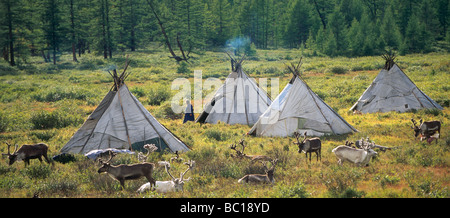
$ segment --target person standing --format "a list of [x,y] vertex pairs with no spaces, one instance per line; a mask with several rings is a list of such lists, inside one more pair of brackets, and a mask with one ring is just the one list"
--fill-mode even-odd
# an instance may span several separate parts
[[183,124],[187,122],[188,121],[195,121],[194,116],[193,107],[190,102],[190,100],[186,100],[186,104],[187,104],[185,111],[185,115],[184,117]]

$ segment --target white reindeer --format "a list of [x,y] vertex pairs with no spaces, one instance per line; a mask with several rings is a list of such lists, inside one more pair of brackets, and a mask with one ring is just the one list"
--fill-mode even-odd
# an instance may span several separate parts
[[372,149],[374,145],[373,143],[366,143],[368,144],[361,149],[360,149],[349,147],[345,145],[341,145],[333,149],[332,152],[336,155],[339,160],[338,159],[338,164],[341,165],[346,161],[356,164],[358,166],[367,166],[372,157],[378,154],[378,153],[373,150]]
[[155,185],[153,186],[149,183],[147,183],[141,186],[137,191],[138,193],[142,193],[153,188],[156,192],[161,193],[183,191],[183,187],[185,183],[186,182],[190,180],[192,178],[185,179],[183,178],[186,173],[190,170],[192,170],[195,165],[195,161],[189,160],[190,161],[183,163],[189,167],[182,173],[180,173],[180,178],[176,178],[172,176],[169,170],[170,170],[170,163],[166,161],[162,161],[158,162],[159,165],[163,165],[164,166],[167,173],[172,179],[173,180],[167,181],[156,181]]
[[147,144],[142,147],[147,150],[147,154],[145,155],[141,152],[139,152],[137,157],[140,162],[146,162],[149,154],[156,151],[158,148],[154,145],[156,144]]

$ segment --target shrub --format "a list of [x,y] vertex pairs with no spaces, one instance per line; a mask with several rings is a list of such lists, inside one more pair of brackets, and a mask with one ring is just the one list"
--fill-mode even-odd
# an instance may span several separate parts
[[171,97],[171,92],[169,87],[168,86],[160,85],[155,85],[153,86],[152,86],[148,94],[149,104],[152,105],[161,105],[161,103],[167,100]]
[[156,118],[173,119],[179,119],[183,117],[183,113],[176,113],[172,110],[171,103],[170,101],[166,101],[168,102],[164,102],[156,111],[155,114]]
[[228,134],[222,131],[213,129],[207,129],[204,133],[205,136],[210,139],[215,139],[217,141],[223,141],[227,140],[228,136]]
[[142,87],[134,87],[129,90],[133,93],[132,94],[139,98],[140,97],[144,97],[145,95],[145,93]]
[[309,193],[307,192],[304,184],[300,182],[298,182],[291,186],[290,186],[283,184],[279,184],[276,186],[276,190],[274,194],[274,197],[277,198],[305,198],[309,197]]
[[6,132],[7,129],[9,125],[10,121],[9,117],[6,113],[0,112],[0,132]]
[[78,187],[78,183],[74,180],[67,178],[54,178],[49,181],[39,186],[38,191],[39,192],[51,194],[64,194],[64,196],[69,196],[71,193],[76,191]]
[[349,70],[344,67],[340,66],[335,66],[331,68],[330,71],[335,74],[344,74]]
[[347,197],[361,197],[365,194],[363,192],[357,191],[356,186],[362,176],[359,169],[352,169],[348,170],[343,167],[331,167],[331,172],[324,173],[324,177],[320,179],[322,179],[324,183],[328,190],[329,195],[332,197],[336,197],[340,198]]
[[32,98],[38,101],[43,102],[54,102],[59,101],[65,99],[69,99],[86,100],[92,97],[92,94],[86,90],[78,89],[63,87],[55,87],[48,91],[33,95]]
[[177,73],[180,74],[188,74],[192,71],[188,68],[188,64],[185,62],[181,62],[178,68],[177,69]]
[[401,179],[395,176],[391,176],[387,175],[383,177],[380,180],[380,184],[383,188],[387,185],[393,185],[397,184],[400,180]]
[[32,136],[34,136],[40,140],[45,141],[47,141],[52,138],[56,135],[56,131],[54,130],[37,130],[30,132],[31,137]]
[[51,168],[50,170],[50,165],[38,164],[40,165],[31,165],[26,168],[22,171],[22,174],[30,178],[31,179],[44,179],[50,176],[52,172]]
[[57,111],[50,112],[46,111],[41,111],[33,114],[30,120],[32,124],[34,129],[42,129],[63,128],[72,125],[76,126],[77,125],[81,124],[83,122],[83,118],[80,117],[75,114],[69,113],[64,113]]

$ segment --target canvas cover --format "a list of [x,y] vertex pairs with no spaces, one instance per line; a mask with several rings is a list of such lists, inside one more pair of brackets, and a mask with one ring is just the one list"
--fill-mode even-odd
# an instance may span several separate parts
[[395,63],[390,70],[382,69],[369,87],[365,91],[355,104],[352,106],[350,110],[354,111],[356,110],[365,113],[385,112],[392,111],[404,112],[413,109],[436,108],[442,110],[443,108],[420,90],[398,66]]
[[70,153],[80,153],[84,154],[92,150],[109,148],[139,150],[145,144],[155,144],[158,148],[158,152],[168,148],[171,152],[180,151],[188,151],[190,148],[175,136],[152,116],[131,92],[129,91],[127,86],[123,84],[118,91],[110,91],[104,98],[98,106],[81,127],[61,150],[61,152]]
[[203,112],[199,116],[196,121],[202,123],[210,123],[215,124],[219,121],[229,124],[246,124],[251,126],[258,120],[260,115],[268,108],[271,103],[271,101],[266,92],[257,85],[255,81],[242,71],[241,67],[238,67],[237,71],[230,73],[225,82],[218,90],[211,101],[205,104]]
[[276,136],[283,137],[292,136],[294,132],[298,132],[302,134],[306,131],[308,136],[320,136],[328,134],[343,134],[358,131],[350,125],[311,90],[306,83],[296,76],[286,86],[273,102],[267,110],[262,114],[257,122],[249,132],[250,135],[263,136],[267,136],[271,137]]

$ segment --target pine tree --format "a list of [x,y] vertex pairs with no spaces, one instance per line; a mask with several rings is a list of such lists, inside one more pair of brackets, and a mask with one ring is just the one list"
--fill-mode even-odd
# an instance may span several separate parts
[[326,30],[321,26],[317,33],[315,38],[316,50],[322,53],[324,53],[324,46],[326,42],[326,36],[325,32]]
[[347,27],[345,23],[345,19],[340,10],[340,6],[336,5],[333,12],[329,17],[327,27],[332,31],[334,38],[336,42],[336,50],[341,54],[342,54],[346,55],[348,42],[347,41]]
[[285,32],[285,36],[286,44],[290,47],[297,47],[302,43],[306,42],[311,24],[309,16],[309,12],[311,9],[305,0],[297,0],[294,5],[290,13],[291,13],[288,25]]
[[48,0],[44,3],[45,7],[43,16],[43,20],[44,26],[43,28],[45,33],[45,38],[48,45],[48,49],[52,51],[53,64],[57,65],[56,64],[56,54],[62,40],[64,34],[61,25],[60,3],[58,0]]
[[360,55],[366,56],[373,55],[376,47],[376,40],[378,36],[374,33],[373,21],[372,23],[371,21],[368,13],[366,13],[362,15],[360,23],[360,33],[362,38],[364,38],[364,42],[361,51]]
[[362,49],[365,41],[365,37],[362,32],[361,29],[359,21],[355,18],[354,18],[347,34],[347,38],[352,40],[349,40],[349,54],[352,56],[358,56],[362,54]]
[[426,51],[428,46],[431,46],[430,35],[429,31],[426,30],[426,28],[425,24],[420,22],[418,17],[416,16],[412,16],[410,20],[406,29],[405,37],[406,51],[409,52],[415,52]]
[[323,53],[327,55],[332,57],[336,56],[340,53],[341,53],[338,49],[338,45],[334,32],[330,29],[332,28],[328,28],[326,32],[326,40],[324,44],[323,51]]
[[18,6],[14,0],[6,0],[2,1],[1,14],[4,19],[2,19],[2,30],[3,58],[8,61],[11,66],[15,66],[15,52],[14,54],[15,49],[14,45],[15,37],[14,32],[17,24],[15,19],[17,15]]
[[396,49],[398,48],[401,42],[401,37],[400,30],[394,18],[392,5],[390,7],[386,9],[380,28],[380,36],[382,41],[385,46]]

